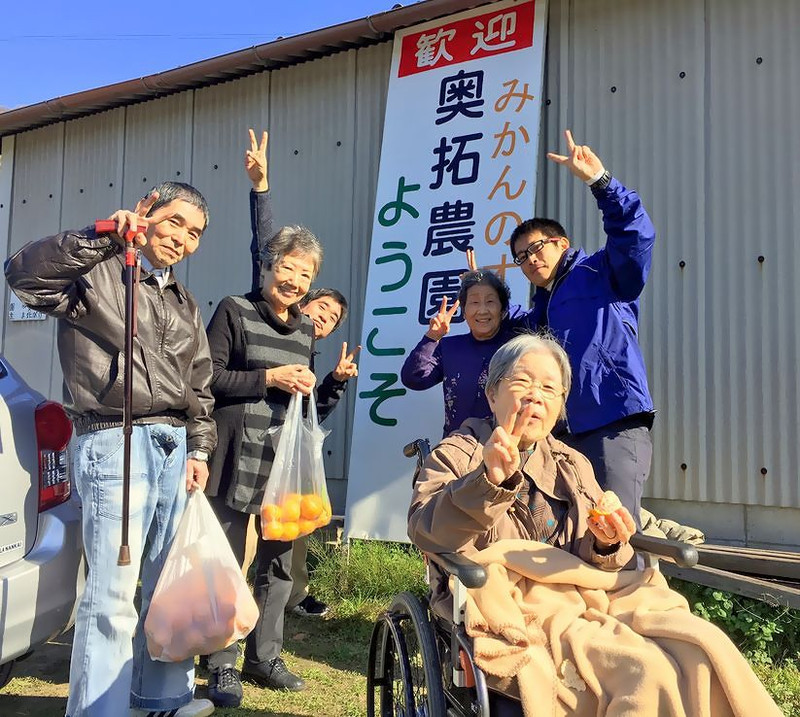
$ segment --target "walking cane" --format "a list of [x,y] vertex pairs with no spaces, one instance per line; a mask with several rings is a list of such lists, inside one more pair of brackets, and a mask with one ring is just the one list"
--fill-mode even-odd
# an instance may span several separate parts
[[[121,542],[118,558],[118,566],[130,565],[129,528],[130,472],[131,454],[132,416],[133,340],[137,333],[136,318],[136,298],[139,276],[138,251],[134,246],[133,241],[137,233],[145,231],[147,226],[138,225],[136,230],[130,229],[125,232],[125,266],[123,275],[125,288],[125,324],[124,369],[123,424],[123,489]],[[116,231],[116,222],[112,220],[96,220],[95,225],[96,233],[111,233]]]

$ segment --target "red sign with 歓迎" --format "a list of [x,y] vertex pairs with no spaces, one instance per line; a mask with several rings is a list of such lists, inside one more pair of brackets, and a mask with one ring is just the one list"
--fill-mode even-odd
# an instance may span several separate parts
[[534,0],[503,10],[498,10],[408,35],[403,38],[398,76],[402,77],[430,70],[518,50],[532,46],[535,4]]

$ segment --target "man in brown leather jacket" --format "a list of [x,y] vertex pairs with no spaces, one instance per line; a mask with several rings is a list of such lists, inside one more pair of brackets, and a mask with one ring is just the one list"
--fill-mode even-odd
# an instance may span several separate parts
[[[144,715],[169,711],[181,717],[210,715],[214,707],[208,700],[193,700],[194,660],[177,663],[156,662],[149,658],[142,628],[150,600],[191,490],[204,488],[208,476],[207,459],[216,444],[216,427],[210,416],[213,404],[210,388],[212,369],[208,344],[198,308],[191,294],[175,279],[171,267],[196,250],[209,218],[203,195],[189,185],[165,181],[131,211],[119,210],[112,215],[117,232],[98,236],[93,227],[62,233],[25,246],[5,263],[5,272],[10,286],[27,306],[58,318],[58,348],[65,381],[65,404],[74,422],[77,436],[73,453],[73,476],[83,504],[83,540],[89,572],[76,618],[67,715],[74,717],[126,714]],[[123,254],[119,237],[136,225],[146,227],[136,238],[143,256],[142,278],[137,290],[138,334],[134,341],[129,542],[132,565],[117,566],[122,509],[122,423],[124,320]],[[141,562],[141,607],[138,630],[134,601]]]

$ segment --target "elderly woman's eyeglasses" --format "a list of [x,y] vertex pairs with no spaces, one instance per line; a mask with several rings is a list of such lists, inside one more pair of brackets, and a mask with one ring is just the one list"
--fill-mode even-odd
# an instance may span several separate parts
[[536,241],[531,244],[525,249],[521,251],[513,257],[513,262],[517,265],[522,265],[528,258],[537,254],[542,250],[544,246],[550,243],[554,243],[559,241],[560,237],[555,238],[550,238]]
[[508,382],[509,389],[516,395],[528,395],[537,390],[544,400],[553,400],[564,395],[566,391],[564,387],[559,385],[548,383],[543,383],[537,380],[532,381],[526,378],[512,377],[507,377],[500,380]]

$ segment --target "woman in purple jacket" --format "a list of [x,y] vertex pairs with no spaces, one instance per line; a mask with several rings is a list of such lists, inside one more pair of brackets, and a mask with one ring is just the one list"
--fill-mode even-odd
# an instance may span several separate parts
[[[481,270],[464,273],[458,300],[448,310],[447,299],[443,299],[439,313],[432,317],[429,328],[419,343],[408,355],[401,372],[402,383],[411,390],[426,390],[442,382],[443,386],[445,410],[444,436],[455,430],[468,418],[490,418],[492,413],[484,392],[489,363],[495,352],[514,335],[514,324],[508,319],[510,291],[508,287],[494,272]],[[452,318],[459,306],[463,306],[463,315],[470,330],[468,334],[447,336]]]

